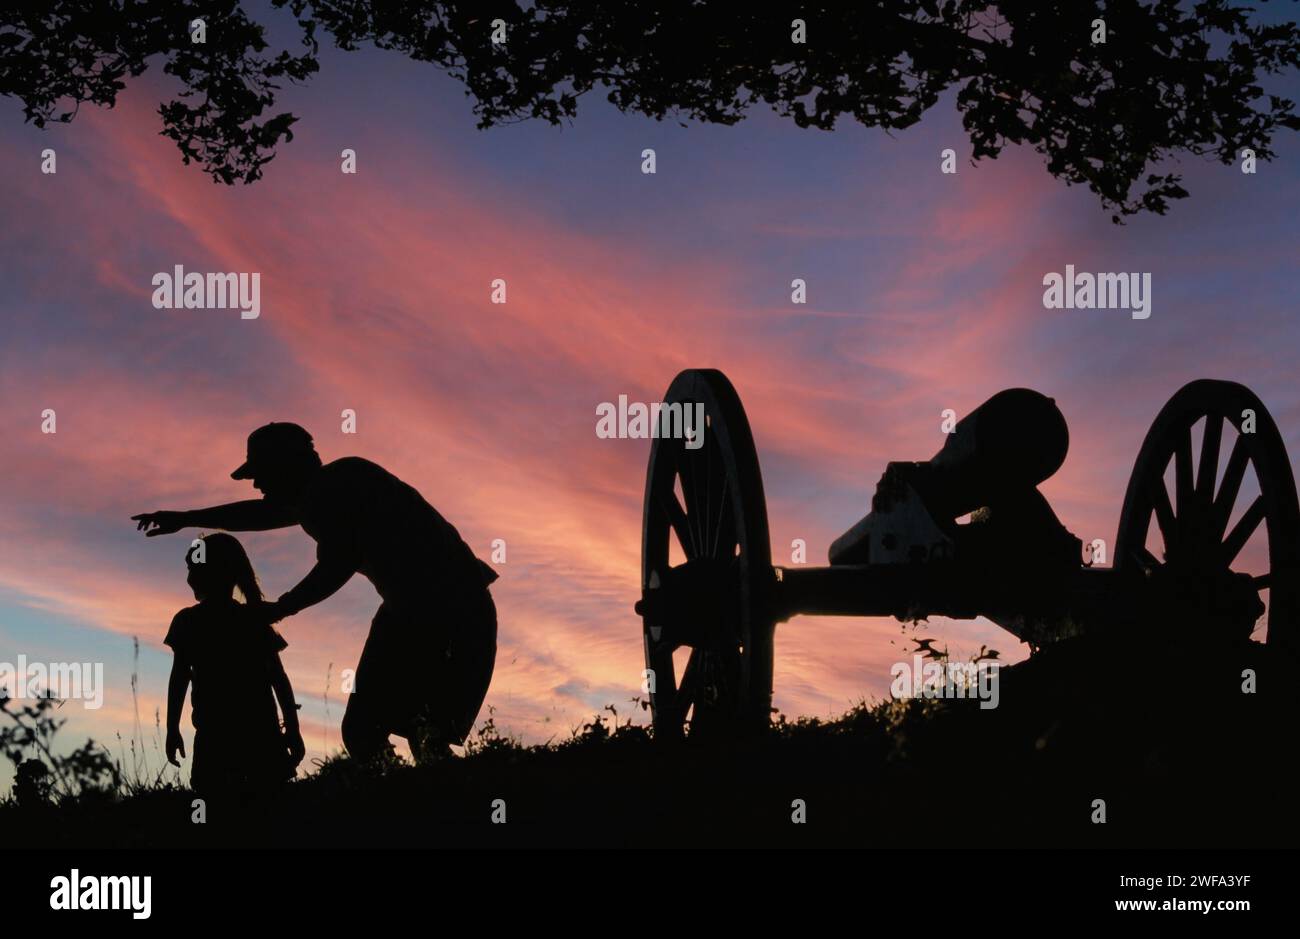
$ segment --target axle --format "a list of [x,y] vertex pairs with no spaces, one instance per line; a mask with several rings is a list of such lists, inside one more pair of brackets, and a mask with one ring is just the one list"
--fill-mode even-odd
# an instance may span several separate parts
[[827,567],[775,568],[772,599],[777,621],[784,621],[798,615],[887,616],[908,620],[937,616],[964,619],[985,616],[1022,639],[1037,643],[1072,633],[1092,622],[1125,622],[1132,616],[1134,585],[1112,568],[1079,568],[1052,576],[992,575],[988,569],[972,569],[949,561],[929,564],[901,565],[838,565]]

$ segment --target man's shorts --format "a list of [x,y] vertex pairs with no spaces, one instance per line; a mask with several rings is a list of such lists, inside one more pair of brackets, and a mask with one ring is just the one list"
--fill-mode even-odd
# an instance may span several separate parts
[[497,625],[495,606],[486,588],[441,607],[422,597],[418,605],[386,600],[375,614],[356,672],[354,690],[348,704],[348,718],[374,727],[375,731],[411,738],[428,735],[443,743],[462,744],[471,731],[490,684],[495,662]]

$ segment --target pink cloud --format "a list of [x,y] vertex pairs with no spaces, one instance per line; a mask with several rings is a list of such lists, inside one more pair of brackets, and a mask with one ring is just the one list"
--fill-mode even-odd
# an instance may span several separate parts
[[[915,246],[906,263],[887,271],[862,309],[741,309],[736,300],[760,271],[689,257],[650,237],[636,252],[555,221],[515,190],[408,142],[420,172],[340,176],[336,165],[279,158],[259,186],[229,190],[184,166],[138,94],[109,114],[83,115],[87,175],[61,174],[58,189],[23,197],[26,207],[58,217],[77,204],[80,238],[70,242],[37,227],[27,257],[60,253],[83,278],[34,273],[26,289],[80,312],[81,322],[130,337],[116,345],[74,341],[7,361],[0,378],[10,498],[0,508],[0,533],[9,547],[0,559],[0,582],[36,609],[156,643],[174,610],[189,602],[178,566],[183,537],[127,541],[131,512],[245,499],[254,493],[228,478],[248,430],[271,418],[298,420],[314,432],[326,459],[354,452],[376,460],[420,488],[485,558],[494,538],[505,539],[509,555],[494,593],[500,611],[501,649],[490,699],[502,724],[539,740],[637,692],[642,668],[636,600],[646,443],[595,438],[595,406],[618,395],[654,401],[681,367],[721,366],[738,386],[753,425],[767,478],[776,556],[797,536],[819,551],[867,510],[872,487],[889,459],[925,459],[941,447],[940,410],[967,410],[1004,385],[1047,381],[1072,422],[1074,453],[1046,491],[1076,533],[1113,532],[1124,481],[1149,415],[1114,423],[1118,400],[1095,407],[1088,381],[1058,374],[1066,355],[1025,353],[1051,331],[1036,285],[1081,238],[1077,230],[1022,238],[1026,225],[1042,226],[1050,182],[994,185],[958,174],[950,202],[934,206],[899,233]],[[889,667],[907,648],[894,621],[799,618],[778,633],[777,703],[789,713],[823,713],[886,687]],[[285,625],[291,678],[312,690],[355,660],[376,598],[361,584]],[[178,263],[262,274],[262,316],[247,322],[231,311],[153,310],[147,278]],[[718,202],[723,217],[776,237],[850,237],[865,228],[848,219],[821,227],[794,222],[789,204]],[[246,541],[271,591],[285,590],[312,562],[309,541],[297,531],[249,536]],[[800,343],[800,316],[836,319],[836,365]],[[935,624],[968,652],[984,641],[1012,654],[1013,641],[990,624]],[[801,484],[846,514],[832,526],[811,519]],[[45,406],[59,410],[59,435],[40,435],[38,416]],[[341,409],[357,410],[359,434],[338,431]],[[490,282],[507,280],[508,303],[490,303]],[[886,203],[901,218],[905,193]],[[209,358],[194,362],[196,334]]]

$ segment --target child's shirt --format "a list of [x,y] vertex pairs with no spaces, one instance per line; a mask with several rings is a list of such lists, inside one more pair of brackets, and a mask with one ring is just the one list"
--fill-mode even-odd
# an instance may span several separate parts
[[279,732],[279,718],[272,685],[277,654],[287,647],[287,642],[271,625],[257,622],[250,613],[250,607],[232,600],[205,602],[180,610],[174,618],[163,642],[192,669],[191,715],[194,728],[214,737]]

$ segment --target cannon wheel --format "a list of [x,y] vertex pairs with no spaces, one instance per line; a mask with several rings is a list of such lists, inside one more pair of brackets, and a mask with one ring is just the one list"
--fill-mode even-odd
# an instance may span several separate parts
[[[1191,382],[1174,395],[1158,415],[1142,445],[1126,492],[1116,544],[1115,567],[1149,574],[1163,565],[1176,565],[1196,579],[1231,570],[1247,542],[1263,521],[1267,531],[1269,571],[1252,579],[1256,593],[1269,590],[1266,642],[1296,648],[1300,633],[1300,511],[1294,478],[1285,445],[1271,416],[1256,395],[1242,385],[1226,381],[1200,380]],[[1245,508],[1235,525],[1228,530],[1247,467],[1253,467],[1260,494]],[[1165,546],[1163,561],[1156,559],[1145,546],[1153,514]],[[1237,432],[1221,480],[1217,478],[1225,422]],[[1193,426],[1203,418],[1205,422],[1195,480],[1193,476]],[[1173,501],[1164,480],[1171,459],[1175,464]],[[1246,412],[1254,412],[1254,432],[1242,433]]]
[[[655,738],[680,740],[689,722],[691,736],[712,736],[761,729],[770,723],[775,619],[771,602],[773,572],[763,485],[753,438],[741,402],[729,380],[718,370],[685,370],[676,377],[665,394],[664,404],[703,405],[705,420],[703,444],[689,449],[683,439],[656,438],[652,441],[645,492],[642,558],[642,601],[636,606],[643,619],[644,645]],[[692,648],[679,682],[675,677],[673,650],[685,646]],[[685,563],[670,564],[670,543],[675,539]]]

